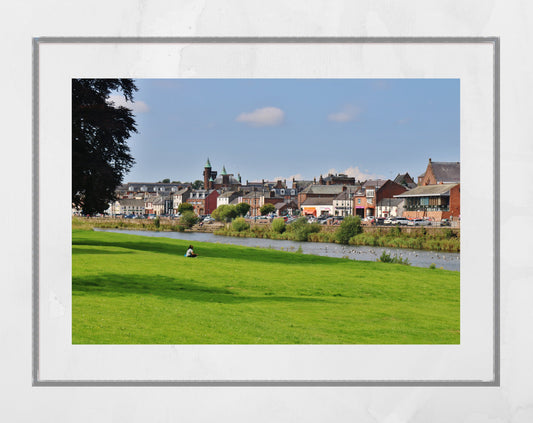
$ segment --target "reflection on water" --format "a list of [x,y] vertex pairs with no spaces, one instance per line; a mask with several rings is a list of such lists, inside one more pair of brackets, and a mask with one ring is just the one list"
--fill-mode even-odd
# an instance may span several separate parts
[[407,258],[410,264],[417,267],[429,267],[432,263],[438,268],[460,271],[460,254],[397,248],[391,248],[360,246],[345,246],[338,244],[329,243],[299,242],[283,240],[276,240],[257,238],[240,238],[214,235],[210,233],[190,232],[162,232],[108,229],[96,229],[94,230],[157,237],[162,237],[192,241],[208,242],[266,248],[288,251],[295,251],[299,249],[305,254],[309,254],[357,260],[376,261],[381,255],[384,250],[392,256]]

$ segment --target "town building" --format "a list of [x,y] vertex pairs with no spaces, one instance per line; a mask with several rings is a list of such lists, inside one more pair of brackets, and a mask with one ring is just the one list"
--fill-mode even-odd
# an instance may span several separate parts
[[293,215],[297,214],[298,210],[298,208],[297,203],[293,201],[288,201],[290,202],[279,202],[274,204],[274,205],[276,209],[275,214],[278,216],[282,216]]
[[283,198],[274,196],[272,192],[267,188],[262,189],[253,189],[249,192],[239,197],[238,202],[243,202],[250,205],[250,210],[249,212],[250,216],[259,216],[261,207],[266,204],[273,204],[285,202]]
[[411,176],[407,172],[404,174],[398,174],[394,180],[394,182],[405,187],[407,189],[411,189],[416,188],[417,184]]
[[354,198],[354,215],[357,215],[361,217],[376,216],[376,205],[384,199],[391,198],[406,191],[407,188],[391,180],[386,180],[378,179],[376,180],[368,180],[363,183],[361,190],[355,193]]
[[437,221],[444,219],[458,220],[460,217],[460,184],[454,183],[439,183],[441,184],[423,185],[395,196],[397,198],[405,200],[403,217],[412,218],[427,218]]
[[351,177],[345,174],[333,174],[329,173],[325,178],[320,175],[319,180],[320,185],[356,185],[355,177]]
[[301,205],[300,208],[302,215],[307,216],[313,216],[317,217],[325,215],[333,215],[334,210],[333,203],[333,196],[328,196],[326,197],[309,197],[304,200]]
[[191,192],[191,188],[187,187],[180,190],[174,194],[172,196],[172,204],[173,214],[177,214],[179,206],[183,203],[185,203],[190,196]]
[[170,194],[175,193],[186,187],[190,187],[190,184],[176,183],[164,183],[128,182],[117,187],[115,191],[117,198],[130,198],[137,197],[141,198],[149,194]]
[[230,205],[232,201],[236,199],[243,194],[242,193],[241,191],[226,191],[224,192],[218,196],[217,201],[217,208],[222,205]]
[[418,185],[420,186],[440,184],[451,183],[460,183],[460,162],[433,162],[430,157],[425,173],[418,177]]
[[217,199],[219,195],[218,191],[214,190],[209,190],[201,189],[199,190],[192,190],[189,197],[186,202],[192,205],[194,209],[194,212],[198,215],[207,215],[212,213],[216,209],[217,205]]
[[110,208],[105,213],[115,216],[136,215],[143,215],[145,212],[145,208],[144,201],[140,199],[131,199],[128,198],[124,199],[118,199],[110,204]]
[[300,209],[305,201],[310,198],[317,198],[328,199],[332,208],[333,204],[333,199],[344,190],[347,189],[342,185],[328,185],[310,184],[305,189],[298,193],[298,205]]
[[391,217],[403,217],[405,200],[401,198],[389,198],[391,197],[380,200],[377,204],[376,209],[376,217],[386,218]]
[[209,158],[208,158],[206,163],[204,167],[203,178],[204,176],[204,189],[209,190],[215,189],[220,191],[227,190],[235,190],[240,188],[241,184],[241,178],[240,174],[236,177],[232,174],[227,173],[225,165],[219,175],[217,171],[213,171]]
[[354,214],[354,208],[355,204],[354,199],[355,195],[359,192],[361,192],[361,185],[356,185],[354,186],[346,186],[344,190],[333,199],[333,207],[335,216],[349,216]]

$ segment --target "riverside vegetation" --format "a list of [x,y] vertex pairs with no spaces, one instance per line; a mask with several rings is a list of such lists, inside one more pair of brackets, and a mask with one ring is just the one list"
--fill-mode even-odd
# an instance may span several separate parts
[[[395,227],[383,228],[363,228],[358,217],[347,217],[342,224],[336,227],[307,222],[306,218],[300,218],[287,225],[282,218],[275,219],[269,224],[250,224],[242,218],[237,217],[229,223],[221,224],[214,231],[214,235],[221,235],[239,237],[262,238],[283,240],[338,243],[342,244],[394,248],[404,248],[448,252],[460,252],[460,231],[449,228],[434,228],[428,229],[424,227],[410,228]],[[168,220],[158,220],[108,219],[110,218],[92,219],[74,217],[72,222],[73,228],[86,229],[96,227],[106,229],[128,229],[162,231],[178,231],[197,230],[196,219],[188,213],[186,217],[176,221]]]
[[[460,287],[459,272],[404,266],[400,264],[358,261],[223,244],[195,242],[194,246],[199,258],[185,258],[184,254],[190,241],[74,229],[72,235],[72,344],[458,344],[460,340]],[[322,232],[308,232],[316,236]]]
[[460,252],[460,236],[458,231],[447,228],[438,228],[438,230],[429,230],[424,227],[409,229],[399,227],[366,229],[362,227],[358,217],[349,216],[336,228],[315,223],[308,223],[306,218],[300,218],[287,225],[282,218],[274,219],[270,225],[228,225],[214,232],[219,235],[301,241],[322,242],[395,248],[405,248],[449,252]]

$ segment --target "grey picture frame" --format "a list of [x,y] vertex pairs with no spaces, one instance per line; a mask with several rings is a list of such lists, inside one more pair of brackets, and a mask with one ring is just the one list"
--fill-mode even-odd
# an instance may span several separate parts
[[[67,387],[114,386],[195,387],[311,387],[315,386],[328,387],[489,387],[500,386],[500,41],[498,37],[304,37],[300,38],[282,37],[127,37],[39,37],[32,40],[33,69],[32,92],[33,133],[32,148],[32,252],[32,386],[40,387],[63,386]],[[206,381],[184,380],[93,380],[89,381],[81,380],[42,380],[39,375],[39,299],[39,229],[41,223],[39,217],[39,72],[40,46],[53,43],[72,44],[96,44],[100,43],[139,44],[157,43],[162,44],[182,43],[199,44],[374,44],[480,44],[493,46],[493,118],[493,152],[494,185],[493,224],[494,231],[493,294],[494,301],[493,306],[493,378],[489,381],[453,380],[436,380],[432,381],[420,380],[397,381],[393,380],[330,380],[326,381],[316,380],[297,381],[285,380],[233,380],[229,381],[213,380]]]

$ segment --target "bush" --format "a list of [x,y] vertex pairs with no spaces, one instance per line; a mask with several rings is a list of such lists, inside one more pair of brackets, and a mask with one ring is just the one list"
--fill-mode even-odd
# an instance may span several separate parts
[[178,223],[186,228],[190,228],[195,224],[198,222],[198,218],[193,211],[185,211],[181,216]]
[[283,218],[277,218],[275,219],[274,219],[271,225],[272,230],[275,232],[280,234],[284,232],[286,228],[286,226],[285,222]]
[[246,230],[250,228],[250,225],[246,222],[244,218],[236,218],[232,223],[232,229],[238,232],[241,232]]
[[274,212],[276,209],[274,205],[269,203],[267,203],[260,207],[260,214],[264,216]]
[[232,205],[220,205],[218,208],[213,211],[211,215],[215,220],[229,222],[236,217],[237,217],[238,214],[236,206]]
[[362,232],[361,221],[360,216],[348,216],[344,218],[344,219],[337,230],[336,229],[335,235],[337,242],[341,244],[348,244],[350,239],[354,236]]
[[291,223],[288,227],[292,233],[291,238],[296,241],[308,241],[310,234],[320,232],[321,228],[321,225],[317,223],[309,224],[306,218],[302,217]]
[[249,204],[240,202],[242,203],[238,203],[235,207],[236,207],[237,214],[240,216],[245,216],[249,211],[251,207]]
[[188,203],[181,203],[178,207],[177,211],[179,212],[177,213],[183,214],[184,212],[191,211],[191,212],[194,211],[194,208],[192,204]]
[[385,263],[391,263],[407,265],[409,266],[410,264],[407,258],[404,259],[400,257],[396,256],[393,257],[385,251],[383,251],[378,261]]
[[158,215],[154,220],[154,224],[155,228],[159,229],[160,227],[160,218]]

